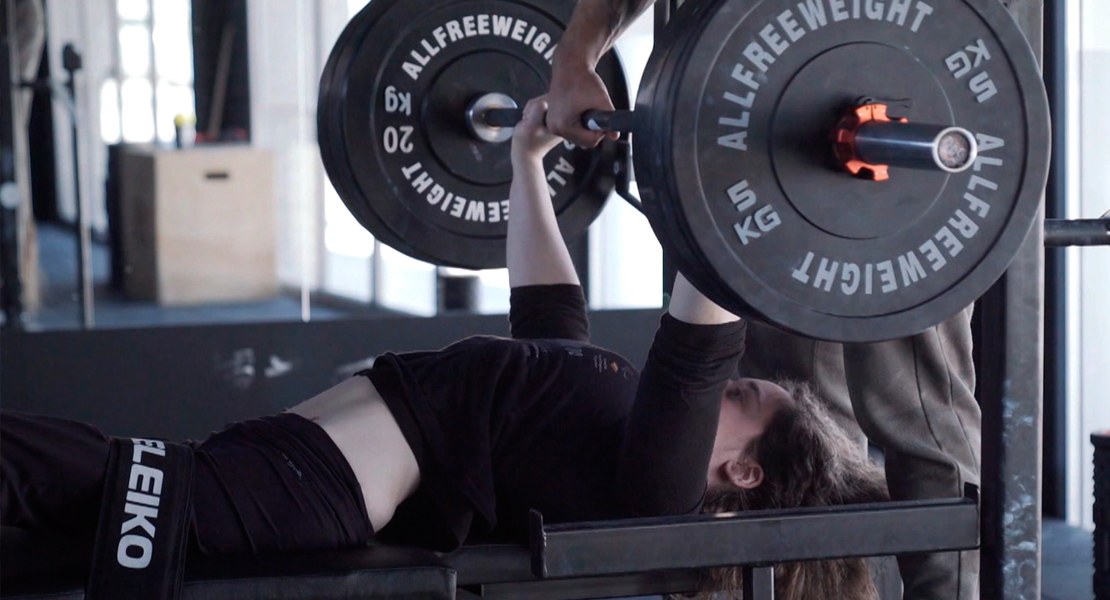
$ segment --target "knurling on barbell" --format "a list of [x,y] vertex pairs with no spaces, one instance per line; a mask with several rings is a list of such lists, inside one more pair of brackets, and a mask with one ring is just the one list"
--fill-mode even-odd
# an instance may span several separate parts
[[[626,133],[630,133],[634,125],[634,115],[632,111],[610,111],[592,110],[582,114],[581,123],[585,128],[595,131],[612,131]],[[523,118],[523,110],[518,108],[491,108],[483,111],[473,112],[474,118],[492,127],[512,128]]]

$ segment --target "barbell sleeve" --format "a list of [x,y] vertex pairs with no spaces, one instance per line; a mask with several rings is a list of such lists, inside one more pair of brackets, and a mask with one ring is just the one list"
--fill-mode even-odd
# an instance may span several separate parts
[[860,126],[854,137],[856,155],[866,163],[927,170],[937,170],[953,173],[961,172],[972,166],[977,158],[978,146],[975,136],[964,128],[917,123],[871,121]]
[[1044,225],[1044,246],[1051,247],[1090,246],[1110,246],[1110,218],[1076,220],[1062,219],[1046,219]]

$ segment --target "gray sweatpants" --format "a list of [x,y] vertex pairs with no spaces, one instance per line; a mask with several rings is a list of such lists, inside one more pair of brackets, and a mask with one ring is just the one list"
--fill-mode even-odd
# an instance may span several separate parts
[[[904,500],[961,497],[965,481],[979,485],[980,469],[981,411],[974,397],[975,380],[970,322],[972,313],[971,306],[938,326],[910,338],[870,344],[839,344],[801,338],[758,323],[749,323],[747,349],[740,369],[745,376],[761,378],[783,377],[814,382],[838,422],[865,448],[867,440],[884,449],[887,480],[892,500]],[[978,552],[901,556],[898,560],[907,600],[975,600],[978,596]]]

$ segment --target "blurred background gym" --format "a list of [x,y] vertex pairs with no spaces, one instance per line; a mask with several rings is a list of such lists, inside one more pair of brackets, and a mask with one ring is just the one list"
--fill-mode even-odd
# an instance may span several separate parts
[[[4,286],[1,402],[7,407],[97,422],[112,433],[197,437],[232,420],[287,406],[364,365],[377,351],[438,346],[466,332],[504,333],[509,294],[506,270],[469,271],[426,264],[381,244],[351,216],[324,173],[316,136],[316,106],[321,72],[338,34],[367,0],[7,0],[18,18],[17,47],[11,88],[19,202],[3,278],[19,277],[18,294]],[[1110,348],[1110,251],[1049,248],[1046,253],[1043,481],[1045,599],[1091,598],[1092,432],[1110,429]],[[1094,218],[1110,211],[1110,110],[1110,4],[1104,0],[1072,0],[1045,3],[1044,71],[1057,132],[1045,215],[1056,218]],[[663,302],[663,254],[646,220],[627,204],[615,199],[571,250],[584,282],[597,333],[637,363]],[[653,44],[650,11],[616,44],[633,94]]]

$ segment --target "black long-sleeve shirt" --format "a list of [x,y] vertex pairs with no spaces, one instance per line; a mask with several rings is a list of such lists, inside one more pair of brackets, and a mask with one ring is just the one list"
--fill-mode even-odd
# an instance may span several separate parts
[[685,513],[698,510],[703,499],[724,384],[735,371],[744,346],[745,324],[693,325],[663,315],[642,373],[621,356],[590,344],[585,301],[580,286],[550,285],[513,288],[509,317],[512,339],[476,335],[436,351],[382,355],[365,375],[369,377],[393,413],[416,456],[422,475],[418,491],[400,506],[392,521],[380,534],[382,540],[449,551],[468,539],[521,539],[525,535],[528,509],[538,509],[549,523]]

